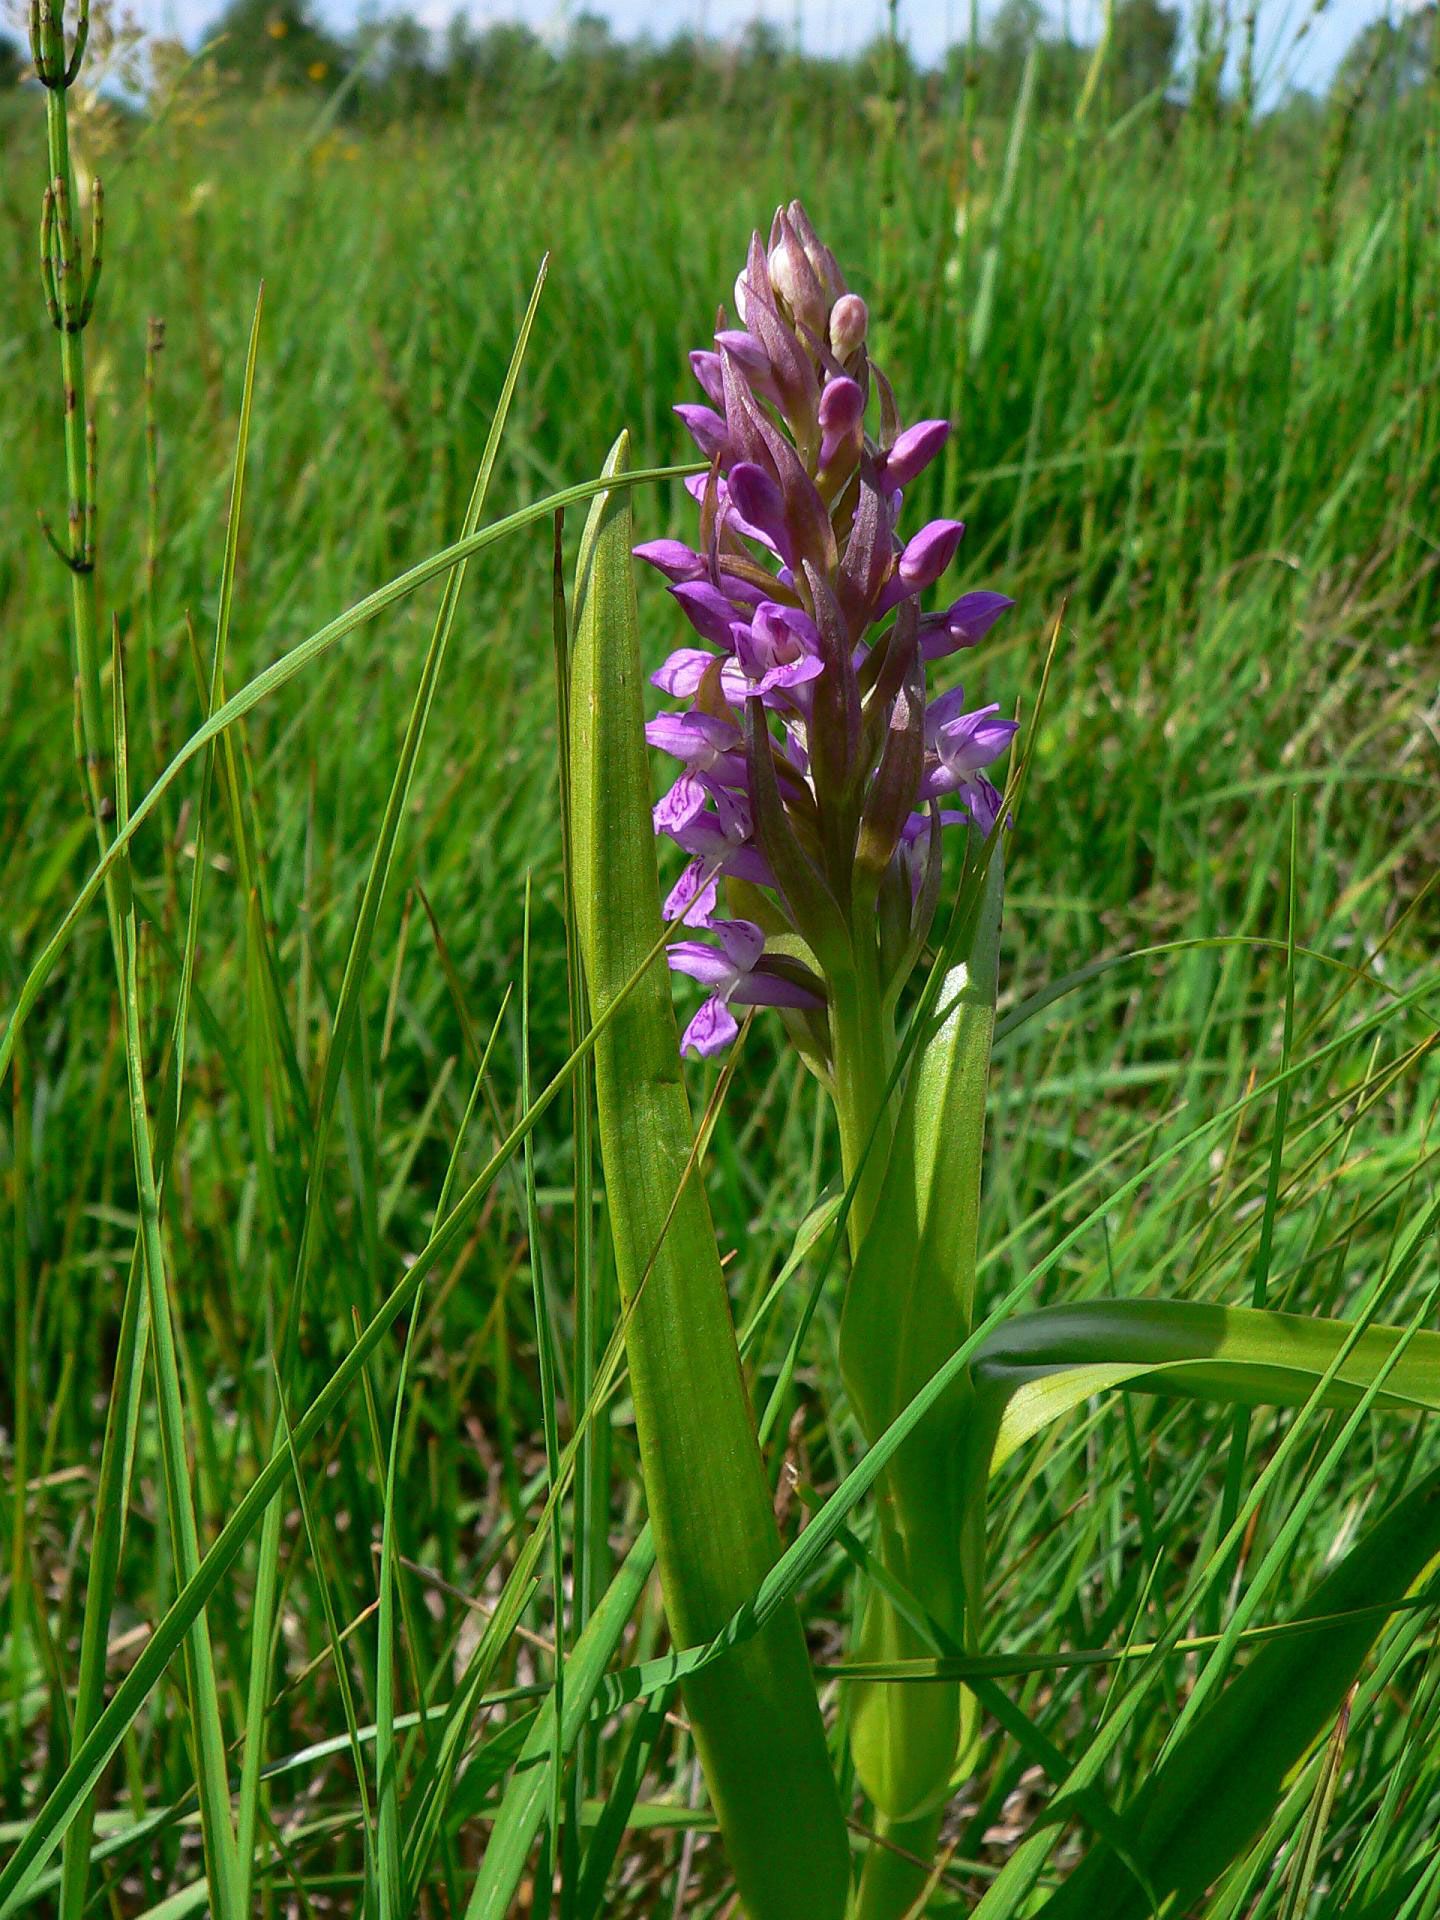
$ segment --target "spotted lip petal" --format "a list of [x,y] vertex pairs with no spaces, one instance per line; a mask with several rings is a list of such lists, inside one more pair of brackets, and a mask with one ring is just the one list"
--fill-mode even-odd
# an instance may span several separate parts
[[702,1003],[682,1034],[680,1048],[682,1055],[691,1054],[698,1058],[708,1058],[723,1052],[732,1044],[738,1033],[738,1023],[726,1003],[714,995]]

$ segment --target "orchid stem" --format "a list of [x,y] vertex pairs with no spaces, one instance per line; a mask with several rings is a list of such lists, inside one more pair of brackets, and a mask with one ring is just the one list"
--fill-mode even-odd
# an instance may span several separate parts
[[891,1128],[888,1093],[895,1048],[893,1027],[884,1010],[878,979],[862,952],[853,973],[831,981],[831,1031],[834,1050],[835,1103],[841,1138],[842,1164],[847,1187],[855,1186],[847,1229],[852,1257],[857,1253],[874,1216],[888,1162]]
[[939,1808],[910,1820],[892,1820],[882,1814],[877,1820],[874,1841],[868,1846],[858,1893],[855,1920],[903,1920],[915,1911],[931,1880],[931,1864],[937,1850],[943,1809]]

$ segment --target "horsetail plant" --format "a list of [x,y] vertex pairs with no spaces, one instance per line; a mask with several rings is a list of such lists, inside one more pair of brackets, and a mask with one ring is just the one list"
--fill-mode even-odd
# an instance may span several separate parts
[[[646,741],[680,766],[649,823],[688,857],[663,903],[643,821],[649,789],[639,757],[641,655],[625,547],[627,495],[596,502],[582,549],[570,698],[572,831],[582,959],[597,1012],[670,922],[669,967],[706,989],[677,1046],[685,1055],[719,1055],[738,1037],[737,1009],[773,1006],[835,1107],[850,1259],[841,1322],[841,1373],[866,1441],[885,1445],[863,1608],[848,1690],[850,1752],[877,1831],[849,1909],[863,1920],[920,1912],[967,1725],[962,1681],[983,1638],[986,1485],[1018,1445],[1091,1394],[1116,1388],[1298,1406],[1440,1408],[1440,1335],[1177,1302],[1112,1301],[977,1320],[976,1271],[984,1114],[997,991],[1008,802],[986,776],[1018,731],[996,708],[926,688],[928,666],[977,643],[1012,603],[1000,592],[972,591],[930,612],[920,604],[954,557],[965,527],[945,518],[898,535],[906,490],[947,441],[946,421],[902,425],[892,387],[867,354],[868,313],[797,202],[777,212],[767,245],[757,233],[711,347],[690,356],[706,401],[676,409],[710,465],[686,482],[699,511],[695,542],[661,539],[633,550],[660,573],[701,641],[670,652],[652,681],[679,704],[644,724]],[[777,1546],[703,1193],[690,1178],[694,1145],[659,973],[595,1050],[599,1136],[622,1286],[641,1456],[670,1625],[678,1644],[695,1646],[741,1619]],[[688,1699],[702,1761],[743,1902],[754,1915],[839,1912],[843,1872],[814,1696],[796,1665],[799,1639],[789,1612],[691,1674]],[[1284,1737],[1247,1744],[1235,1716],[1264,1714],[1256,1689],[1220,1697],[1230,1761],[1272,1775],[1300,1758],[1337,1686],[1344,1692],[1379,1626],[1318,1637]],[[1264,1814],[1251,1795],[1233,1793],[1203,1839],[1209,1866],[1245,1846]],[[1202,1713],[1134,1811],[1183,1794],[1213,1729]],[[1404,1509],[1417,1525],[1397,1601],[1440,1546],[1438,1503],[1425,1490]],[[1351,1550],[1347,1592],[1391,1549],[1383,1524]],[[963,870],[951,911],[940,916],[946,828],[958,828]],[[1107,1855],[1128,1871],[1130,1834],[1098,1814]],[[998,1882],[991,1911],[1017,1910]],[[624,471],[623,438],[606,471]]]
[[[63,434],[68,497],[64,540],[41,518],[45,538],[70,573],[77,743],[86,797],[102,864],[130,828],[123,658],[118,622],[114,623],[108,739],[102,683],[96,537],[97,435],[87,398],[83,336],[92,316],[102,266],[104,193],[97,178],[91,186],[91,264],[83,266],[66,97],[81,73],[90,27],[89,0],[80,0],[72,42],[67,50],[63,13],[51,0],[31,0],[28,24],[32,62],[46,100],[48,169],[40,216],[40,269],[46,309],[60,340]],[[200,1537],[189,1470],[183,1397],[162,1230],[166,1141],[153,1139],[141,1002],[138,921],[127,855],[106,875],[105,898],[121,1014],[139,1229],[128,1283],[100,1479],[108,1501],[97,1510],[91,1580],[87,1586],[82,1634],[80,1682],[72,1713],[71,1747],[78,1751],[103,1707],[105,1653],[125,1511],[146,1345],[153,1357],[161,1457],[176,1570],[187,1581],[200,1565]],[[221,1920],[239,1920],[244,1911],[214,1657],[207,1622],[201,1613],[185,1640],[186,1681],[204,1848],[214,1910]],[[82,1911],[88,1890],[93,1803],[87,1800],[66,1836],[60,1909],[66,1920]],[[253,334],[240,439],[243,457],[255,347]],[[183,995],[171,1071],[177,1074],[184,1050]],[[233,572],[232,547],[222,603],[226,603]],[[238,517],[238,476],[231,525]]]

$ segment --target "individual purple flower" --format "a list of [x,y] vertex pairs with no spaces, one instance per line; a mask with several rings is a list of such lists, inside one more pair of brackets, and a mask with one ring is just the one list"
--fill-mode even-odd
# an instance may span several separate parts
[[899,555],[893,575],[881,597],[878,609],[883,612],[924,590],[943,574],[953,558],[965,531],[963,521],[937,520],[927,524],[908,541]]
[[[920,892],[931,851],[931,836],[936,820],[928,808],[911,814],[902,829],[900,853],[910,884],[912,898]],[[971,816],[967,809],[936,809],[940,828],[966,822]]]
[[706,675],[719,657],[702,649],[682,648],[672,652],[651,677],[653,684],[673,697],[682,699],[695,697]]
[[949,421],[937,419],[919,422],[899,434],[894,442],[877,463],[881,484],[892,489],[903,489],[929,465],[942,449],[950,430]]
[[749,378],[769,381],[772,376],[771,366],[761,343],[748,332],[740,329],[721,329],[715,336],[718,351],[715,357],[718,364],[723,353],[728,352],[737,360]]
[[857,382],[845,376],[838,376],[827,383],[821,394],[818,416],[822,437],[819,465],[822,473],[832,468],[843,455],[851,455],[851,465],[859,453],[862,441],[865,404],[864,391]]
[[708,406],[685,403],[675,406],[674,411],[685,426],[702,454],[708,459],[721,458],[725,453],[728,445],[726,421],[723,414]]
[[637,545],[633,550],[635,556],[654,567],[673,583],[703,579],[708,569],[704,557],[683,543],[673,539],[662,539]]
[[747,698],[764,697],[771,704],[783,704],[778,695],[790,693],[818,677],[824,668],[816,625],[803,610],[765,601],[758,607],[749,625],[736,624],[734,630],[736,657],[721,667],[720,687],[730,704],[741,705]]
[[[987,837],[994,830],[1004,803],[1004,795],[982,774],[966,784],[963,793],[971,818],[981,834]],[[1013,826],[1013,818],[1007,814],[1006,828]]]
[[722,785],[744,785],[743,737],[736,723],[697,710],[681,713],[663,713],[646,723],[645,736],[648,744],[679,759],[691,773],[712,775]]
[[714,919],[708,927],[719,938],[719,948],[702,941],[677,940],[667,948],[667,962],[673,971],[685,973],[710,989],[709,995],[689,1022],[681,1039],[681,1052],[706,1057],[723,1051],[735,1038],[739,1026],[730,1010],[732,1005],[765,1005],[816,1010],[824,1005],[823,995],[793,978],[766,969],[763,964],[765,936],[760,926],[747,920]]
[[831,348],[842,364],[849,362],[864,346],[868,327],[868,312],[865,301],[858,295],[847,293],[837,301],[831,311],[829,323],[829,337]]
[[734,649],[734,627],[743,617],[739,608],[718,588],[705,578],[677,583],[671,590],[692,625],[702,638],[726,650]]
[[692,777],[684,775],[657,808],[656,830],[669,836],[692,857],[662,908],[665,920],[686,919],[690,924],[707,925],[718,903],[718,881],[729,874],[761,886],[774,886],[774,878],[767,862],[752,842],[752,823],[748,800],[719,786],[695,779],[693,788],[686,784]]
[[999,712],[996,703],[970,713],[964,710],[964,688],[957,688],[931,702],[925,714],[925,767],[918,794],[923,801],[959,791],[969,780],[1000,757],[1018,729],[1018,722],[997,717]]
[[793,565],[793,540],[787,518],[785,494],[775,478],[756,462],[740,461],[729,473],[728,504],[733,508],[737,530],[760,539]]

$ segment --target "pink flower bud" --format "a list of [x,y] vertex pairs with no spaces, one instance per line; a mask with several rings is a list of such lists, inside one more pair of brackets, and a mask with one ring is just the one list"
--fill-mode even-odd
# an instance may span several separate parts
[[864,344],[868,328],[868,309],[863,299],[856,294],[848,293],[837,300],[831,312],[829,326],[830,344],[838,359],[845,363]]

